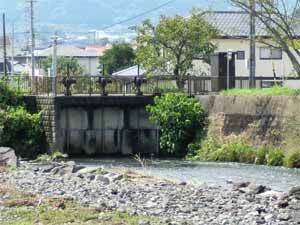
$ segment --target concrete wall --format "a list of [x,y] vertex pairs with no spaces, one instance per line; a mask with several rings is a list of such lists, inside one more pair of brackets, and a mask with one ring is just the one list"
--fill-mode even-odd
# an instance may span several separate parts
[[223,138],[232,135],[240,135],[251,140],[255,144],[259,145],[264,144],[289,145],[289,147],[299,146],[300,136],[300,116],[299,112],[300,104],[300,97],[290,97],[286,96],[278,97],[257,97],[253,96],[249,97],[237,96],[198,96],[198,98],[208,112],[210,124],[208,130],[209,134]]
[[145,106],[153,103],[153,97],[126,97],[122,96],[96,97],[61,97],[27,97],[27,104],[29,108],[36,103],[36,108],[43,110],[43,121],[50,150],[60,150],[71,155],[97,155],[120,154],[126,155],[138,153],[158,153],[159,145],[159,131],[157,127],[149,121],[148,116],[145,110]]

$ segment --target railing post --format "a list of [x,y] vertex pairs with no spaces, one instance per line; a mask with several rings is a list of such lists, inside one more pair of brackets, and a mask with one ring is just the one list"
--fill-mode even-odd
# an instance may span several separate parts
[[18,76],[17,86],[18,90],[19,93],[20,91],[20,76]]
[[189,74],[188,79],[188,86],[189,92],[189,96],[192,96],[191,83],[191,77]]
[[90,76],[89,83],[89,96],[93,95],[92,94],[92,76]]
[[35,76],[35,90],[37,96],[38,94],[38,78],[39,77]]
[[54,81],[54,93],[53,93],[55,97],[57,94],[57,77],[56,76],[52,79],[54,79],[53,83]]

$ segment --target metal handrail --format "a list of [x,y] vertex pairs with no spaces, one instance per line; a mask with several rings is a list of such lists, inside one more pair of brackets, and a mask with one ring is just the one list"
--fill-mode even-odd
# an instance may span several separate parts
[[[28,76],[10,76],[1,79],[13,88],[25,94],[36,95],[51,95],[53,91],[52,85],[54,82],[57,95],[63,95],[65,90],[62,83],[63,77],[42,77],[38,76],[34,77]],[[194,95],[206,93],[217,92],[224,88],[224,84],[226,77],[206,76],[186,76],[185,80],[184,91],[190,95]],[[99,78],[102,76],[70,76],[70,79],[74,79],[76,82],[70,89],[73,95],[100,95],[101,91],[101,87],[99,83]],[[160,76],[153,76],[147,77],[147,82],[141,85],[141,92],[147,95],[159,93],[166,89],[175,89],[177,88],[175,76],[165,75]],[[119,77],[114,77],[110,76],[111,83],[108,83],[106,87],[107,94],[130,95],[138,92],[134,83],[134,78],[130,79],[123,79]],[[275,81],[278,82],[286,80],[300,80],[300,78],[294,77],[255,77],[257,89],[264,87],[264,82],[271,82]],[[238,76],[238,77],[229,78],[234,87],[243,88],[249,88],[249,77]],[[5,77],[0,75],[0,79],[3,78]]]

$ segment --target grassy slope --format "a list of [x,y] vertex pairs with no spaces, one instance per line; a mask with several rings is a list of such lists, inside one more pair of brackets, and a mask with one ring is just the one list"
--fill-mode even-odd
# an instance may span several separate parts
[[300,89],[293,89],[286,87],[275,86],[271,88],[259,89],[234,89],[226,90],[221,92],[221,95],[226,96],[296,96],[300,95]]

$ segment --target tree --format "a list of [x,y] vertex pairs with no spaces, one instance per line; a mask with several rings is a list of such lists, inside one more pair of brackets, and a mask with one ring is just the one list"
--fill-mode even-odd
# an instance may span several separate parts
[[[267,31],[269,38],[259,38],[258,41],[271,47],[280,48],[286,53],[290,60],[297,75],[300,76],[300,64],[297,58],[300,57],[300,43],[298,39],[299,35],[298,29],[300,20],[298,16],[300,3],[300,0],[293,0],[295,1],[285,0],[278,1],[270,0],[231,0],[234,5],[244,10],[249,13],[252,12],[255,17],[262,23]],[[256,4],[256,8],[253,13],[253,10],[251,4],[251,2]]]
[[113,44],[112,48],[105,51],[103,56],[100,57],[100,64],[104,65],[104,73],[107,74],[111,75],[112,73],[124,68],[124,67],[133,65],[135,57],[134,49],[128,44],[126,43],[116,43],[114,44]]
[[[84,71],[83,67],[79,64],[78,60],[72,57],[58,57],[57,60],[57,75],[60,76],[66,76],[68,73],[69,72],[71,76],[77,76],[82,75]],[[47,58],[41,61],[41,66],[44,71],[47,71],[49,67],[50,69],[52,66],[52,58],[50,57]]]
[[209,63],[209,55],[214,52],[215,47],[212,43],[212,39],[216,36],[217,32],[216,29],[206,22],[202,14],[194,10],[189,18],[185,18],[180,16],[168,17],[162,16],[157,26],[152,24],[149,20],[144,22],[141,26],[137,27],[137,57],[136,62],[142,66],[149,73],[156,71],[169,75],[174,75],[177,82],[177,86],[182,89],[189,71],[193,66],[193,60],[200,57]]

